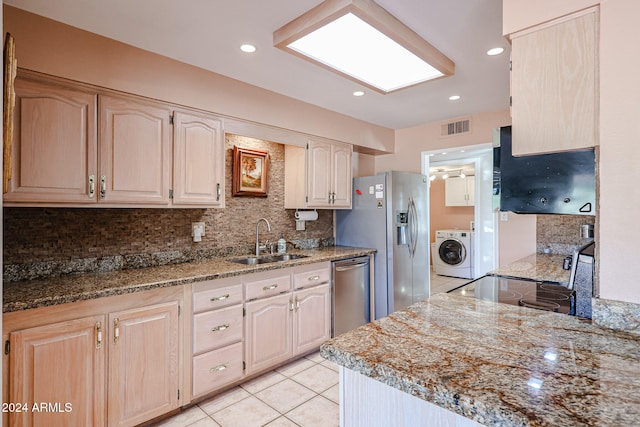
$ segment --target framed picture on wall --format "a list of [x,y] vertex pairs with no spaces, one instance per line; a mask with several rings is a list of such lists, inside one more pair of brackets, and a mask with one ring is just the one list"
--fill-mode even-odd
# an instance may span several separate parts
[[244,196],[267,197],[268,193],[267,183],[268,181],[268,166],[269,156],[268,152],[243,148],[234,145],[233,152],[233,169],[232,192],[233,196]]

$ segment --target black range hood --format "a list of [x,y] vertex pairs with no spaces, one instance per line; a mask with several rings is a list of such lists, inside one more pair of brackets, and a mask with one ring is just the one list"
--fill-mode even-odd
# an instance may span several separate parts
[[595,154],[593,149],[571,151],[548,154],[513,157],[512,152],[511,126],[500,128],[499,147],[494,147],[494,196],[499,196],[499,210],[518,213],[549,214],[595,215],[595,196],[596,192],[595,171]]

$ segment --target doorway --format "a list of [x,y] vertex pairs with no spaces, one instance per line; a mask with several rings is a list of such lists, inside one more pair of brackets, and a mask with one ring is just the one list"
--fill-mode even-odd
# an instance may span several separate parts
[[[446,180],[450,180],[449,187],[458,190],[450,192],[450,206],[439,206],[433,201],[429,218],[431,242],[435,242],[435,231],[441,227],[473,231],[473,238],[471,243],[472,277],[477,278],[496,268],[496,236],[496,216],[493,210],[493,148],[491,143],[466,147],[458,147],[454,149],[426,151],[422,153],[422,174],[430,176],[429,196],[431,200],[432,189],[445,197]],[[443,210],[449,211],[449,218],[441,219]],[[461,188],[464,184],[466,192]],[[439,256],[432,253],[432,257]]]

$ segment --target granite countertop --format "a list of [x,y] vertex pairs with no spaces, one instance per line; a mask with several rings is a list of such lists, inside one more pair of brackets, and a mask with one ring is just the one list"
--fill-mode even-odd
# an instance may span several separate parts
[[565,270],[562,268],[565,255],[536,253],[516,261],[504,267],[499,268],[488,273],[494,275],[522,278],[526,278],[538,281],[556,282],[566,286],[569,282],[570,278],[570,270]]
[[516,426],[623,426],[640,425],[640,340],[638,336],[606,329],[581,322],[577,317],[446,294],[438,294],[426,300],[328,341],[321,348],[321,355],[331,361],[485,425]]
[[216,258],[194,262],[137,269],[130,269],[106,273],[73,274],[43,279],[3,283],[3,313],[109,296],[124,294],[164,287],[182,285],[199,281],[215,279],[300,265],[366,255],[374,253],[374,249],[335,246],[306,250],[298,250],[289,252],[308,256],[307,257],[283,262],[268,263],[256,265],[245,265],[232,262],[229,260],[240,257]]

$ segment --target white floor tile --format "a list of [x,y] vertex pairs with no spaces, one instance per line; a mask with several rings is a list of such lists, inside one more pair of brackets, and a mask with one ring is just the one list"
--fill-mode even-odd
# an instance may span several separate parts
[[316,396],[316,393],[296,382],[289,379],[287,379],[255,394],[255,396],[282,414],[284,414],[289,411]]
[[286,379],[285,376],[275,371],[271,371],[255,379],[239,385],[244,389],[250,393],[253,394],[265,389],[268,387]]
[[304,357],[316,363],[320,363],[324,361],[325,359],[321,356],[319,351],[314,353],[313,353],[306,356]]
[[212,417],[221,427],[261,427],[277,418],[281,415],[275,410],[255,397],[251,396],[213,414]]
[[301,427],[339,427],[339,405],[321,396],[316,397],[287,413],[286,416]]
[[273,421],[265,426],[266,427],[298,427],[300,426],[287,418],[283,416]]
[[206,401],[200,403],[198,406],[208,414],[212,414],[221,410],[252,395],[241,387],[236,387],[215,397]]
[[304,357],[280,368],[276,369],[276,371],[288,377],[290,377],[316,364],[315,362]]
[[337,372],[318,364],[291,377],[291,379],[301,384],[317,393],[322,393],[339,382],[339,375]]
[[195,406],[180,412],[172,417],[155,424],[156,426],[169,427],[184,427],[192,424],[208,417],[207,413],[197,406]]
[[194,423],[188,425],[187,427],[219,427],[221,426],[217,423],[211,418],[210,417],[206,417],[206,418],[200,420]]
[[340,387],[339,389],[339,384],[336,384],[321,394],[323,396],[336,403],[339,403],[339,393]]
[[336,371],[334,372],[339,372],[339,365],[338,365],[335,363],[328,360],[324,360],[321,364],[321,365],[329,368],[330,369]]

